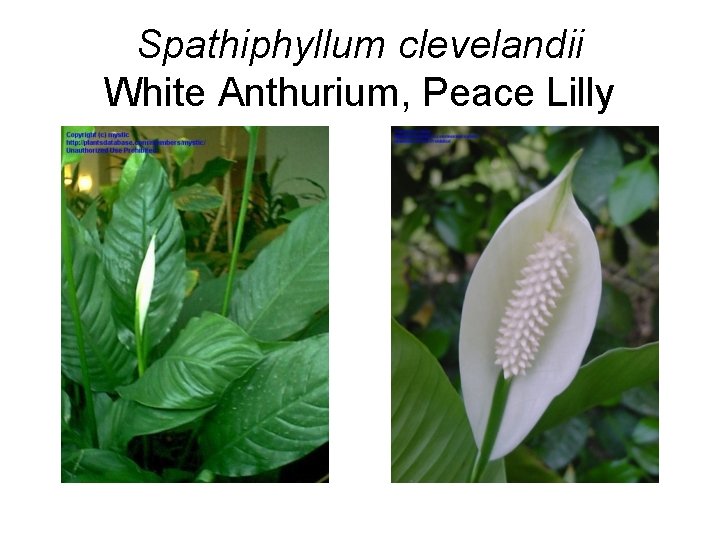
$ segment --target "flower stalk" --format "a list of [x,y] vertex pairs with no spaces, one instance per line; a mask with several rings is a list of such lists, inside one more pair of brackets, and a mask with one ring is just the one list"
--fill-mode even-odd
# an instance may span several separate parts
[[237,226],[228,274],[227,282],[222,306],[221,315],[227,316],[232,295],[232,290],[237,264],[238,255],[243,233],[245,220],[249,202],[249,196],[251,188],[259,133],[259,127],[255,126],[247,126],[249,137],[248,156],[246,166],[241,206]]

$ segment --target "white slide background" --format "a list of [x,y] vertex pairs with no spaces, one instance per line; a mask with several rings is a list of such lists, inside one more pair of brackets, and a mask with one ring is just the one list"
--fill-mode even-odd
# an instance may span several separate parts
[[[709,3],[687,1],[668,9],[651,2],[378,2],[206,2],[22,3],[3,16],[2,147],[3,151],[1,303],[2,367],[2,536],[6,538],[326,538],[606,538],[655,537],[659,532],[693,538],[713,537],[717,470],[717,305],[720,301],[717,273],[718,154],[717,39]],[[660,485],[390,485],[389,283],[390,133],[391,125],[659,125],[661,137],[662,267],[662,475]],[[330,125],[331,253],[331,445],[329,485],[61,485],[59,475],[59,211],[57,181],[61,125]],[[215,28],[260,34],[313,35],[322,27],[340,35],[383,35],[386,47],[382,60],[307,61],[299,67],[267,59],[250,69],[243,60],[175,60],[167,67],[138,55],[141,32],[155,27],[165,35],[208,36]],[[411,108],[275,108],[214,105],[227,76],[260,84],[282,75],[295,84],[333,83],[338,75],[347,83],[395,83]],[[492,36],[501,27],[505,35],[557,35],[565,28],[586,28],[580,60],[402,60],[396,50],[403,36],[420,36],[425,28],[439,36]],[[209,99],[202,107],[108,107],[104,77],[145,75],[162,82],[166,75],[202,85]],[[531,107],[457,107],[438,97],[428,109],[422,105],[423,76],[444,76],[450,84],[530,84],[537,95]],[[597,85],[615,85],[608,111],[598,116],[596,107],[547,107],[547,78],[564,81],[571,76],[592,76]]]

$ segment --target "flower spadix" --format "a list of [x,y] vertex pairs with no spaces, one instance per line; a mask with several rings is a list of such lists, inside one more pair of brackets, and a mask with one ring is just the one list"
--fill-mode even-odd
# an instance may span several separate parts
[[155,271],[155,244],[156,234],[152,235],[149,245],[141,267],[137,284],[135,298],[137,315],[139,322],[139,332],[143,332],[145,322],[151,299],[154,281]]
[[517,206],[499,227],[475,267],[466,292],[461,319],[459,351],[463,398],[476,442],[480,448],[485,436],[496,384],[501,375],[510,384],[499,428],[489,458],[498,459],[512,451],[529,433],[553,399],[569,385],[578,370],[594,329],[601,293],[601,272],[598,248],[592,229],[572,197],[571,180],[578,152],[552,183]]

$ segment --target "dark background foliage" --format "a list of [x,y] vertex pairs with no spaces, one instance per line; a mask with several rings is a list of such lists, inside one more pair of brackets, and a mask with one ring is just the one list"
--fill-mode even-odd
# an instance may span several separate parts
[[[392,171],[392,311],[397,320],[420,339],[439,360],[454,385],[459,389],[457,346],[461,310],[466,287],[475,263],[500,223],[517,204],[550,182],[579,148],[585,151],[574,172],[573,187],[576,199],[593,227],[600,249],[603,272],[603,291],[597,324],[584,362],[612,348],[637,346],[658,340],[658,127],[415,127],[393,128]],[[508,481],[585,481],[618,482],[658,480],[658,388],[656,384],[631,390],[559,426],[530,438],[506,462]],[[452,135],[441,142],[403,142],[398,136],[411,130],[437,138]]]

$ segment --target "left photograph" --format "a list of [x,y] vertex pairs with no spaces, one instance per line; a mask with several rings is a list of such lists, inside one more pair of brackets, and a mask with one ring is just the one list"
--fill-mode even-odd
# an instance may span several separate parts
[[328,282],[329,250],[328,127],[234,126],[190,127],[130,126],[66,126],[61,128],[61,416],[61,482],[329,482],[328,375],[329,313]]

